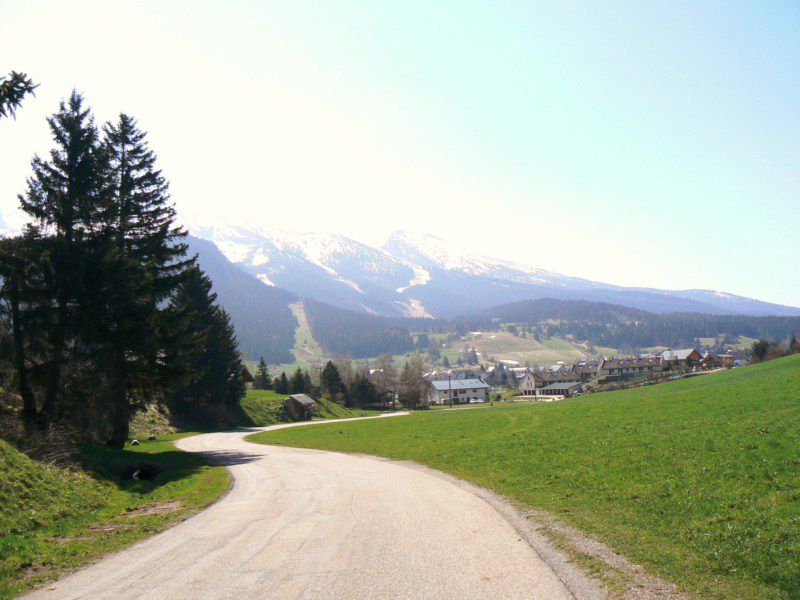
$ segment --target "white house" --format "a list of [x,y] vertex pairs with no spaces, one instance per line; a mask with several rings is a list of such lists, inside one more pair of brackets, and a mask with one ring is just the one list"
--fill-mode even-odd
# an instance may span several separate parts
[[488,398],[488,393],[489,387],[486,383],[479,379],[453,379],[449,380],[440,380],[432,381],[429,393],[429,403],[436,404],[460,404],[474,402],[485,402]]

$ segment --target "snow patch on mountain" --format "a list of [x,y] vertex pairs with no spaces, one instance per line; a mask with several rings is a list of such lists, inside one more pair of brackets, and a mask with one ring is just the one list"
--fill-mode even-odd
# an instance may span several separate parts
[[267,275],[262,273],[263,274],[258,274],[257,277],[260,281],[266,285],[271,287],[275,287],[275,283],[271,281]]
[[435,318],[418,299],[411,298],[407,301],[396,301],[396,303],[402,307],[405,316],[417,318]]
[[408,264],[413,270],[413,277],[406,286],[396,288],[397,293],[401,293],[401,294],[410,288],[416,286],[424,285],[431,280],[431,274],[426,270],[416,265]]

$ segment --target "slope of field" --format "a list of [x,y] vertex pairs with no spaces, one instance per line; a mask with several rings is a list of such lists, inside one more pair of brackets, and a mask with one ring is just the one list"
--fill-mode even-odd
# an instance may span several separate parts
[[762,364],[652,387],[605,393],[555,404],[419,413],[405,419],[344,423],[323,427],[288,429],[255,436],[262,442],[372,454],[419,462],[494,489],[524,505],[543,508],[609,544],[632,560],[701,597],[738,598],[800,598],[800,354]]
[[[240,402],[245,422],[241,425],[250,426],[265,426],[288,421],[283,409],[283,401],[287,397],[270,390],[247,390],[246,395]],[[317,400],[316,418],[323,419],[337,419],[372,415],[377,413],[373,411],[347,408],[326,399],[321,398]]]
[[460,353],[465,349],[475,348],[483,361],[492,358],[499,360],[513,360],[523,364],[527,361],[532,364],[547,365],[555,363],[559,361],[572,362],[586,358],[587,354],[584,347],[568,341],[552,339],[538,342],[532,337],[521,338],[506,331],[487,331],[467,335],[461,340],[454,342],[451,347],[456,353]]
[[[178,451],[170,441],[180,436],[172,435],[150,442],[144,440],[140,446],[116,450],[98,446],[84,448],[78,458],[83,469],[64,469],[33,461],[0,438],[0,598],[10,597],[23,590],[90,561],[105,553],[129,545],[162,529],[211,503],[229,487],[230,477],[224,467],[209,467],[200,456]],[[161,470],[152,480],[134,480],[130,474],[123,476],[127,468],[144,461],[157,464]]]

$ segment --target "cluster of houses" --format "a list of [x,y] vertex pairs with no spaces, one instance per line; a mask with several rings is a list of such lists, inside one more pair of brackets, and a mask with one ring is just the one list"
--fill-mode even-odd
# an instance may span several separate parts
[[[533,370],[523,367],[511,367],[510,369],[521,396],[537,399],[559,399],[584,393],[590,385],[635,380],[652,375],[666,374],[677,371],[681,372],[698,371],[734,366],[734,357],[730,354],[715,355],[711,353],[702,354],[694,348],[663,351],[660,355],[647,354],[636,357],[612,358],[599,361],[586,361],[573,364],[560,363],[547,368]],[[431,385],[428,401],[433,404],[461,404],[487,401],[491,388],[483,379],[486,370],[482,365],[444,372],[433,372],[428,375]]]

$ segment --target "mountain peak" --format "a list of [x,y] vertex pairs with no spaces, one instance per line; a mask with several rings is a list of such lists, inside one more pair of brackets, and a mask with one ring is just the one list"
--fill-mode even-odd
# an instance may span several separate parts
[[625,287],[569,277],[524,264],[485,257],[430,233],[395,230],[380,248],[336,234],[326,233],[304,233],[273,227],[238,224],[229,220],[200,215],[183,220],[193,235],[212,240],[227,258],[262,281],[306,297],[349,309],[395,316],[421,314],[448,316],[514,301],[547,297],[608,302],[656,312],[689,312],[761,315],[798,315],[800,309],[772,304],[719,291],[697,289],[676,291]]

